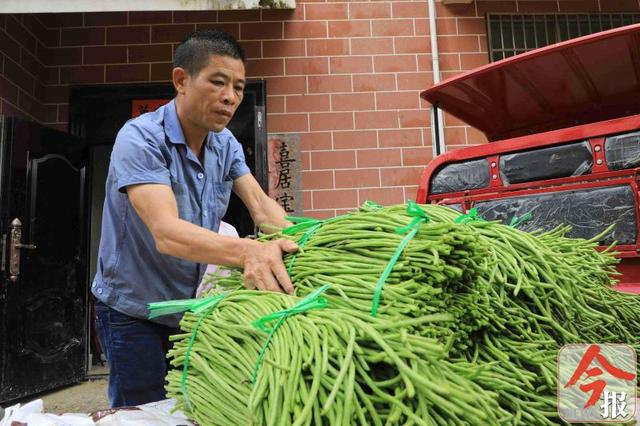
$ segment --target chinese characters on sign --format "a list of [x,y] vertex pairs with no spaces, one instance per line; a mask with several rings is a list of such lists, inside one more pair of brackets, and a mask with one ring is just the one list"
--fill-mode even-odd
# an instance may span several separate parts
[[137,99],[132,101],[132,106],[131,117],[134,118],[139,116],[145,113],[154,111],[161,106],[169,102],[172,99]]
[[283,134],[281,135],[270,135],[268,142],[268,162],[269,184],[269,195],[277,201],[289,215],[298,215],[302,213],[301,180],[301,172],[299,139],[298,135]]
[[636,354],[633,348],[625,345],[601,344],[565,345],[560,351],[558,358],[558,410],[562,419],[570,423],[595,421],[604,422],[621,422],[634,418],[636,407]]

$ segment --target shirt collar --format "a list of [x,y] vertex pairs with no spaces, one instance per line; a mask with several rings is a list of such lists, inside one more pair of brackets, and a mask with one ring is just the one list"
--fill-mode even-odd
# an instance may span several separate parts
[[[176,111],[175,98],[167,104],[164,110],[164,124],[165,132],[169,140],[173,143],[186,145],[186,141]],[[212,148],[213,143],[217,140],[217,136],[215,132],[209,131],[205,145],[208,148]]]

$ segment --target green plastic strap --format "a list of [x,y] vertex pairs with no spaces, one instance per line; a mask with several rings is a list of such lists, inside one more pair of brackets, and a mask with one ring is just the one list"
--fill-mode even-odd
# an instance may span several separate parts
[[[258,356],[252,377],[252,384],[256,382],[257,375],[262,364],[273,335],[288,317],[311,310],[325,308],[328,303],[327,299],[320,295],[331,287],[327,283],[308,295],[292,307],[266,315],[252,322],[253,327],[257,328],[265,332],[269,333],[267,338]],[[272,328],[267,325],[275,320],[278,320]]]
[[362,204],[361,209],[367,211],[376,211],[384,208],[383,206],[375,202],[370,200],[367,200]]
[[415,201],[409,200],[407,204],[406,212],[414,218],[409,224],[404,227],[395,229],[398,234],[407,234],[400,243],[393,255],[387,264],[375,287],[371,310],[371,316],[376,318],[380,302],[383,287],[403,251],[411,240],[417,233],[421,224],[429,222],[430,218],[427,214]]
[[509,226],[515,228],[517,228],[525,222],[531,220],[532,216],[531,212],[529,212],[519,217],[514,215]]
[[305,217],[291,216],[286,216],[285,219],[295,224],[282,230],[282,234],[287,235],[291,235],[309,228],[322,223],[323,221],[318,219]]
[[191,352],[199,329],[202,322],[215,308],[218,304],[227,294],[219,294],[221,295],[212,296],[200,299],[191,299],[149,303],[148,306],[150,313],[148,317],[151,319],[163,315],[188,311],[198,314],[204,311],[204,314],[199,317],[189,340],[186,350],[181,381],[181,388],[185,398],[188,407],[192,410],[192,406],[187,386],[188,369],[189,365]]
[[475,221],[483,221],[484,219],[478,215],[477,208],[473,207],[475,208],[470,209],[467,214],[463,214],[459,216],[455,219],[455,223],[464,224]]

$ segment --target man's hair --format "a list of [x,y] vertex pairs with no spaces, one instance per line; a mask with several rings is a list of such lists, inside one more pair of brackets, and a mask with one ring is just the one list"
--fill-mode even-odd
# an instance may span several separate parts
[[179,67],[184,69],[192,76],[196,76],[209,62],[211,55],[217,55],[226,56],[241,60],[246,64],[246,56],[243,50],[234,37],[227,33],[220,30],[213,29],[209,30],[199,30],[191,33],[180,43],[175,52],[173,66],[174,68]]

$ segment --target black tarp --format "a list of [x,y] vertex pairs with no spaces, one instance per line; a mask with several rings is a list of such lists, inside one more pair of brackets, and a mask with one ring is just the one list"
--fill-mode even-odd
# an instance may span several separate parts
[[633,133],[609,137],[605,141],[605,156],[609,169],[616,170],[626,169],[640,167],[640,132],[633,132]]
[[464,162],[449,164],[443,167],[435,173],[431,181],[430,194],[439,194],[484,188],[488,187],[490,177],[488,160],[483,159]]

